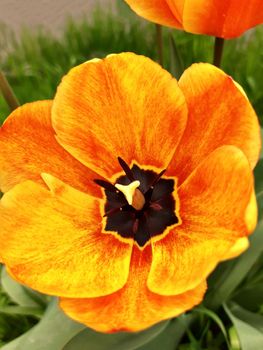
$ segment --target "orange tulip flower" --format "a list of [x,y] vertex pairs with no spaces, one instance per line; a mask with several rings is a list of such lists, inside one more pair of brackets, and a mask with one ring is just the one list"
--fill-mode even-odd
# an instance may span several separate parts
[[176,0],[125,0],[137,14],[151,21],[167,26],[183,29],[188,32],[196,34],[204,34],[211,35],[223,38],[231,38],[239,36],[247,30],[259,24],[263,23],[263,4],[262,0]]
[[102,60],[93,60],[72,69],[63,79],[53,101],[43,101],[27,104],[14,111],[1,128],[0,141],[1,188],[5,193],[1,201],[0,257],[10,273],[16,280],[44,293],[60,297],[61,308],[71,317],[99,331],[108,332],[120,330],[139,331],[160,321],[180,314],[201,302],[206,289],[206,279],[220,261],[235,256],[247,247],[247,236],[256,226],[257,210],[253,186],[252,169],[258,160],[260,146],[259,127],[256,115],[247,98],[234,81],[220,70],[209,64],[195,64],[185,72],[178,83],[171,75],[150,59],[130,53],[109,56]]

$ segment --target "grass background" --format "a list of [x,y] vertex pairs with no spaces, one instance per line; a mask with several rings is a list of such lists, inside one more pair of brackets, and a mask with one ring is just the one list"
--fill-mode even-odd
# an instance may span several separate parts
[[[21,104],[41,99],[49,99],[53,97],[61,77],[72,67],[94,57],[104,57],[111,53],[130,51],[145,55],[157,61],[155,25],[140,19],[125,6],[121,0],[115,14],[110,13],[97,9],[92,16],[76,21],[69,19],[59,38],[42,29],[32,32],[25,27],[18,39],[5,27],[0,28],[0,58],[1,68],[5,73]],[[210,279],[211,288],[203,307],[189,314],[191,319],[183,320],[184,330],[176,345],[167,343],[167,339],[173,339],[182,325],[171,323],[166,331],[165,339],[158,338],[157,343],[152,343],[147,347],[137,347],[142,350],[159,349],[161,345],[165,349],[196,350],[220,350],[224,349],[241,350],[241,344],[237,337],[239,326],[233,327],[234,319],[252,319],[251,324],[257,323],[263,332],[263,254],[256,249],[263,244],[256,235],[249,254],[234,261],[220,265]],[[226,41],[222,68],[243,86],[263,125],[263,26],[246,33],[242,38]],[[6,344],[35,325],[41,317],[46,304],[41,303],[31,304],[31,299],[21,300],[21,296],[26,290],[7,281],[6,273],[2,270],[2,282],[4,288],[0,287],[0,345]],[[194,62],[212,62],[213,38],[204,36],[197,36],[182,32],[163,28],[164,54],[164,67],[174,74],[175,68],[172,57],[171,35],[175,43],[185,69]],[[0,95],[0,122],[4,120],[9,113],[8,107]],[[261,182],[263,168],[262,161],[257,170],[258,192],[262,198],[263,189]],[[242,344],[244,350],[263,350],[263,339],[260,347],[254,348]],[[32,349],[28,345],[20,350]],[[253,316],[261,318],[254,321]],[[53,350],[52,347],[45,350]]]

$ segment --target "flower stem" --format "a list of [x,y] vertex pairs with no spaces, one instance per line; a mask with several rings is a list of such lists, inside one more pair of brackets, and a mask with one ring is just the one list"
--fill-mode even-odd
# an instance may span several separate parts
[[18,99],[16,97],[13,91],[4,74],[0,69],[0,91],[2,92],[3,96],[9,107],[11,111],[12,111],[18,107],[19,105]]
[[215,38],[214,51],[214,55],[213,64],[218,67],[220,68],[221,64],[222,57],[223,53],[224,45],[224,39],[222,38],[217,37]]
[[157,47],[158,57],[158,61],[161,66],[163,66],[163,41],[162,30],[162,26],[158,24],[156,24],[156,37]]

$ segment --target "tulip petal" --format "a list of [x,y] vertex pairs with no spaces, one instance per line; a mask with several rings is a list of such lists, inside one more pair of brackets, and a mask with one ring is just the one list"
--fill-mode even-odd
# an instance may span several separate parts
[[133,160],[142,165],[154,166],[161,169],[165,168],[171,159],[185,128],[187,116],[187,109],[183,95],[179,88],[175,79],[157,64],[145,57],[129,53],[108,56],[105,60],[90,61],[72,69],[64,78],[55,97],[52,112],[52,121],[59,143],[85,165],[102,176],[110,178],[121,170],[117,159],[118,155],[130,165]]
[[237,240],[249,234],[250,227],[247,226],[246,213],[253,189],[253,176],[246,157],[239,149],[233,146],[224,146],[211,153],[178,189],[178,196],[180,200],[180,216],[182,220],[182,224],[174,229],[163,239],[152,244],[153,250],[153,262],[148,281],[148,286],[152,291],[163,295],[178,294],[194,288],[211,273],[216,266],[224,257]]
[[0,165],[1,169],[0,176],[0,181],[1,189],[4,193],[17,184],[27,180],[32,180],[43,184],[41,177],[41,172],[47,172],[57,177],[76,188],[94,195],[101,196],[101,192],[97,185],[94,184],[92,180],[99,177],[75,159],[65,150],[59,145],[55,138],[55,133],[51,125],[51,113],[52,101],[40,101],[33,103],[29,103],[15,110],[6,120],[0,130]]
[[178,315],[200,303],[206,290],[206,283],[203,282],[193,290],[187,292],[181,295],[164,297],[151,292],[146,286],[146,282],[151,262],[151,249],[149,246],[141,251],[135,246],[133,251],[129,278],[127,284],[119,291],[113,294],[100,298],[72,299],[62,298],[60,304],[65,313],[74,319],[98,331],[105,332],[128,331],[140,331],[158,322]]
[[184,8],[186,0],[165,0],[168,5],[170,8],[173,14],[178,20],[181,24],[182,27],[183,23],[183,18]]
[[262,0],[186,0],[185,3],[183,15],[183,26],[185,30],[192,33],[212,35],[214,36],[226,38],[232,38],[240,35],[245,31],[263,22],[263,11]]
[[258,219],[258,209],[256,196],[255,191],[252,191],[250,200],[249,202],[246,210],[245,217],[246,224],[248,231],[249,234],[253,233],[257,225]]
[[239,238],[229,250],[224,257],[223,260],[233,259],[233,258],[237,257],[249,248],[249,241],[247,237],[241,237],[243,238]]
[[259,155],[261,142],[260,139],[260,129],[256,114],[244,93],[229,76],[219,69],[209,64],[195,64],[185,71],[180,80],[179,85],[185,95],[189,111],[188,122],[185,132],[174,157],[167,172],[178,177],[179,186],[195,168],[199,165],[201,161],[215,149],[224,145],[234,145],[241,149],[247,157],[250,163],[252,168],[256,165]]
[[[257,202],[256,198],[255,191],[252,191],[251,197],[245,212],[245,221],[247,229],[248,234],[252,234],[255,229],[257,224],[258,214]],[[248,249],[249,245],[249,241],[247,237],[240,237],[234,244],[225,255],[223,260],[226,260],[234,258],[238,256]]]
[[132,244],[122,242],[110,234],[102,234],[102,221],[100,212],[101,200],[74,189],[60,181],[50,175],[44,174],[43,178],[50,188],[50,192],[42,186],[31,181],[27,181],[21,184],[17,185],[3,196],[0,209],[1,215],[1,256],[3,261],[16,280],[46,294],[74,297],[96,297],[112,293],[122,288],[127,281],[132,248]]
[[181,28],[183,27],[167,3],[169,1],[161,0],[125,0],[128,5],[140,16],[144,18],[153,22],[172,27]]

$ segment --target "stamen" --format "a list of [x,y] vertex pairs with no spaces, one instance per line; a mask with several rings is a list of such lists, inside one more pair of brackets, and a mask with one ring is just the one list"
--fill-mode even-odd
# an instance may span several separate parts
[[131,182],[135,181],[135,179],[131,170],[128,165],[122,158],[118,157],[118,161],[120,165],[124,171]]
[[165,173],[166,169],[165,169],[161,171],[154,179],[146,192],[144,193],[146,201],[150,201],[150,199],[151,199],[154,188],[154,187],[158,182],[164,173]]
[[94,182],[98,185],[102,187],[111,192],[118,192],[117,188],[109,182],[108,182],[104,180],[99,179],[95,179]]
[[112,215],[120,211],[122,211],[123,208],[121,207],[116,207],[118,208],[114,208],[106,212],[105,213],[103,216],[104,217],[108,216],[107,217]]
[[165,169],[161,171],[156,177],[153,181],[150,187],[151,188],[155,186],[153,185],[157,185],[156,184],[160,179],[163,175],[165,173],[166,169]]
[[124,185],[118,184],[115,185],[116,188],[123,193],[129,205],[133,206],[136,210],[141,210],[143,207],[145,203],[145,198],[141,191],[137,188],[140,186],[140,181],[136,180],[137,181],[134,181],[128,185]]
[[164,208],[159,204],[156,202],[155,202],[151,204],[150,207],[151,208],[157,211],[159,211]]

